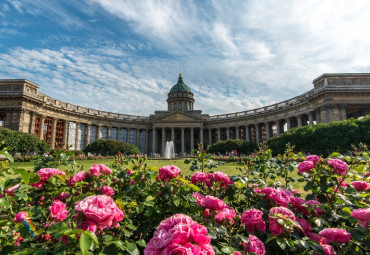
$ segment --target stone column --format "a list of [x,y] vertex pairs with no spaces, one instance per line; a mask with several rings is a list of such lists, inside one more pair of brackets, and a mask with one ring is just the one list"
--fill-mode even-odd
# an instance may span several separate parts
[[219,126],[217,129],[218,141],[221,141],[221,131]]
[[309,121],[309,125],[312,126],[313,124],[313,113],[311,112],[309,112],[308,117]]
[[65,120],[64,119],[64,123],[63,138],[63,146],[66,146],[66,148],[68,147],[67,143],[68,139],[69,121]]
[[260,134],[259,130],[260,131],[258,122],[257,124],[255,124],[256,139],[256,144],[259,145],[260,143]]
[[85,145],[84,147],[88,146],[90,142],[90,132],[91,124],[86,124],[86,134],[85,138],[86,137],[85,141]]
[[239,126],[236,126],[235,128],[236,132],[236,139],[240,139],[240,134],[239,131],[240,133]]
[[190,129],[190,142],[191,140],[190,145],[190,151],[193,150],[194,146],[194,129],[192,126]]
[[30,122],[29,133],[31,134],[35,134],[36,117],[36,112],[31,111],[30,114]]
[[203,130],[202,126],[199,130],[200,134],[200,144],[201,142],[204,147],[204,145]]
[[119,127],[117,127],[117,138],[116,136],[117,141],[120,141],[120,132],[121,128]]
[[275,120],[277,132],[277,136],[279,136],[281,133],[280,122],[278,119],[276,122]]
[[75,145],[75,150],[79,150],[79,131],[80,123],[77,122],[76,125],[76,130]]
[[153,134],[152,141],[152,153],[156,153],[157,146],[156,145],[156,129],[154,126],[152,130]]
[[100,124],[101,125],[97,125],[97,135],[96,133],[97,137],[96,136],[97,140],[101,139],[101,129],[102,125]]
[[207,145],[211,146],[212,144],[212,129],[211,128],[207,129],[209,130],[209,144]]
[[249,125],[246,125],[245,128],[245,137],[246,141],[250,141],[250,138]]
[[226,127],[226,136],[227,136],[226,140],[230,140],[230,127]]
[[181,127],[181,152],[184,153],[185,151],[185,144],[184,131],[184,127]]
[[316,108],[318,109],[315,109],[316,124],[322,123],[321,122],[321,115],[320,108]]
[[339,110],[339,114],[340,120],[345,120],[347,119],[346,106],[345,104],[339,104],[338,106]]
[[45,118],[46,118],[45,116],[41,116],[40,130],[39,137],[40,140],[43,140],[44,136],[44,126]]
[[266,136],[266,141],[271,137],[270,130],[270,124],[271,123],[267,122],[265,124],[265,129],[266,133],[265,138]]
[[291,122],[290,118],[287,118],[286,123],[287,121],[287,130],[288,132],[291,128]]
[[139,149],[139,143],[140,129],[135,129],[136,135],[136,145]]
[[54,149],[55,147],[56,130],[56,126],[58,119],[54,118],[53,121],[52,128],[51,143],[51,148]]
[[171,127],[171,142],[172,140],[175,145],[175,136],[174,127]]
[[148,146],[149,138],[149,130],[147,127],[145,130],[145,153],[148,154],[149,150],[149,144]]
[[110,139],[111,130],[111,126],[107,126],[107,135],[106,133],[107,139]]
[[298,127],[301,127],[302,125],[302,115],[298,115],[300,116],[297,116]]
[[162,153],[164,153],[165,147],[166,137],[165,133],[165,129],[166,128],[162,127],[162,149],[161,147]]
[[126,143],[130,143],[130,128],[126,128]]

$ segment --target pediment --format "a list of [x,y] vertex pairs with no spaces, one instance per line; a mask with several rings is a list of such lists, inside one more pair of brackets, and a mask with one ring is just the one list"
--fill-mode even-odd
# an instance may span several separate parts
[[198,121],[202,120],[200,118],[196,116],[192,116],[191,114],[180,112],[173,112],[163,115],[156,119],[156,121],[193,121]]

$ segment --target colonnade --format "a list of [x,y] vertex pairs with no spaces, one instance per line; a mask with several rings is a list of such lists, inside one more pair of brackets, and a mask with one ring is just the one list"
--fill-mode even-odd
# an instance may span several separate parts
[[270,138],[277,136],[293,128],[308,125],[314,125],[318,123],[322,120],[326,120],[330,117],[336,119],[346,119],[346,113],[344,107],[337,106],[338,111],[333,114],[333,110],[329,115],[329,108],[322,109],[302,114],[282,118],[254,120],[223,121],[217,123],[210,121],[205,121],[195,124],[177,123],[156,123],[158,124],[144,123],[140,125],[131,124],[131,126],[112,126],[80,122],[75,122],[46,116],[31,112],[30,125],[29,133],[37,134],[41,140],[44,140],[52,146],[66,144],[72,149],[83,149],[89,144],[98,139],[113,139],[133,144],[137,146],[141,152],[146,153],[154,152],[155,153],[164,152],[166,141],[175,141],[175,152],[190,152],[199,143],[206,145],[210,145],[221,140],[240,139],[256,142],[258,144],[265,142]]

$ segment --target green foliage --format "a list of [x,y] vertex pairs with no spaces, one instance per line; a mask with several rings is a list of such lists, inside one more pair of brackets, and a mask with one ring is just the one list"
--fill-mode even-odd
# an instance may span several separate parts
[[126,155],[139,154],[140,153],[139,149],[135,146],[131,144],[115,140],[98,140],[88,145],[84,150],[85,154],[86,153],[100,154],[106,156],[111,156],[115,155],[119,153],[126,154]]
[[284,133],[277,137],[272,138],[267,141],[267,145],[271,148],[273,155],[281,154],[284,153],[285,145],[289,143],[294,146],[296,151],[320,155],[328,156],[331,152],[336,151],[341,153],[345,153],[351,150],[351,145],[358,145],[359,143],[370,144],[370,114],[361,120],[353,119],[329,123],[323,123],[312,126],[305,126],[297,128],[294,128],[285,133]]
[[230,152],[234,150],[235,150],[239,153],[249,154],[254,152],[254,151],[258,150],[256,143],[243,140],[239,139],[231,139],[229,140],[225,140],[214,143],[209,149],[210,154],[211,153],[219,153],[217,152],[223,153]]
[[222,162],[215,162],[211,159],[212,155],[205,150],[203,148],[203,144],[202,143],[198,144],[198,149],[192,149],[191,153],[196,155],[196,156],[190,159],[185,159],[184,163],[186,164],[190,164],[191,162],[190,170],[193,171],[199,171],[204,172],[205,168],[209,169],[216,168],[221,165],[223,165],[226,163]]
[[41,154],[50,151],[51,147],[46,142],[41,140],[36,136],[34,135],[12,130],[5,128],[0,128],[0,141],[4,141],[6,146],[11,154],[20,153],[23,155],[27,155],[32,153]]

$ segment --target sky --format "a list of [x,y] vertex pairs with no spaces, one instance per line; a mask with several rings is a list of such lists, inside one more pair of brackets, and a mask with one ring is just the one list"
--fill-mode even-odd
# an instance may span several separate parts
[[366,0],[309,0],[182,0],[165,1],[143,0],[0,0],[0,79],[27,79],[39,85],[42,93],[62,101],[95,109],[125,114],[149,116],[156,110],[166,110],[168,93],[181,72],[185,82],[193,91],[195,99],[194,108],[206,114],[214,115],[244,111],[283,101],[305,93],[313,88],[312,80],[325,73],[362,73],[370,71],[370,3]]

